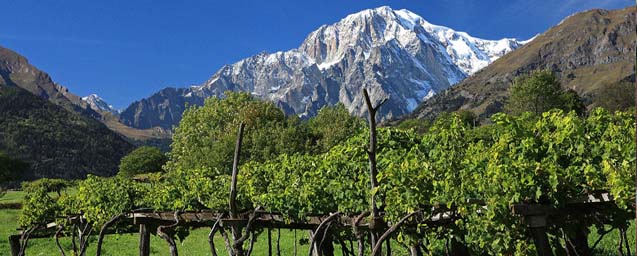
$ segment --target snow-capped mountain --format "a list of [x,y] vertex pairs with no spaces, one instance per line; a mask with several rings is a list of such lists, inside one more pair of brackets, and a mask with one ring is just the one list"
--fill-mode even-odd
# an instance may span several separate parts
[[[288,113],[305,117],[315,115],[321,107],[341,102],[355,115],[364,116],[365,110],[361,92],[363,88],[369,89],[372,100],[379,101],[384,98],[390,98],[378,114],[384,119],[400,116],[411,112],[418,104],[444,89],[462,80],[503,55],[523,45],[515,39],[486,40],[473,37],[463,32],[458,32],[446,27],[434,25],[408,10],[393,10],[387,6],[362,11],[348,16],[334,24],[321,26],[309,35],[297,49],[269,54],[262,53],[223,67],[203,84],[181,90],[180,99],[173,99],[161,96],[176,94],[160,92],[148,98],[131,104],[120,117],[125,124],[139,128],[149,128],[155,126],[170,128],[179,121],[183,106],[174,106],[180,102],[201,102],[204,97],[222,96],[225,90],[250,92],[257,97],[274,102]],[[161,116],[170,116],[169,120],[163,120]]]
[[112,105],[110,105],[103,99],[97,95],[96,94],[93,94],[80,98],[84,101],[94,110],[100,112],[109,112],[114,114],[118,114],[120,112],[119,111],[115,109]]

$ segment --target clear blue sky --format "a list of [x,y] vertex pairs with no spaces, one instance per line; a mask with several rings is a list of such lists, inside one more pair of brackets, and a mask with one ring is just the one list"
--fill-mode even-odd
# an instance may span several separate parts
[[116,0],[100,1],[74,0],[15,0],[4,2],[1,16],[0,45],[12,49],[25,56],[35,65],[50,74],[55,81],[69,87],[72,92],[82,96],[92,93],[97,93],[118,108],[123,108],[133,101],[145,97],[166,86],[187,86],[203,82],[224,64],[229,64],[262,51],[273,52],[297,47],[310,32],[322,25],[336,22],[348,14],[369,8],[387,5],[395,9],[409,9],[432,23],[446,26],[486,39],[509,37],[525,39],[544,31],[572,13],[593,8],[617,9],[635,4],[634,0],[396,0],[389,1],[369,0],[291,0],[167,1]]

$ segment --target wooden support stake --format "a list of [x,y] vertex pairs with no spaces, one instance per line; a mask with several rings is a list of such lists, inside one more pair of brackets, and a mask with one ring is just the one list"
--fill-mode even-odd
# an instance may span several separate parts
[[546,215],[535,215],[533,216],[525,216],[526,220],[529,225],[529,228],[533,237],[534,242],[537,250],[538,256],[552,256],[553,254],[546,231]]
[[277,246],[276,244],[277,252],[277,256],[281,256],[280,244],[281,234],[281,230],[279,227],[277,230]]
[[[236,203],[237,189],[238,164],[240,159],[241,145],[243,137],[243,133],[245,125],[242,121],[239,126],[236,142],[233,162],[232,169],[232,173],[230,193],[229,197],[230,215],[231,219],[236,219],[238,216],[238,212]],[[245,255],[243,248],[243,241],[239,242],[242,236],[241,233],[241,227],[233,225],[231,228],[232,233],[234,242],[233,249],[235,256],[241,256]],[[246,235],[249,235],[247,229],[246,231]]]
[[230,193],[230,217],[236,220],[238,213],[236,202],[237,190],[237,185],[238,165],[240,157],[241,147],[243,136],[244,126],[245,128],[244,122],[240,123],[236,141],[232,169],[232,175]]
[[294,246],[293,250],[294,252],[294,256],[297,256],[297,242],[298,244],[296,229],[294,229]]
[[14,256],[18,256],[20,251],[20,235],[10,235],[9,238],[9,243],[11,251],[11,255]]
[[[376,111],[386,102],[387,98],[384,99],[381,103],[374,107],[371,102],[370,98],[366,89],[363,89],[363,95],[368,111],[369,132],[370,134],[369,148],[367,152],[369,161],[371,190],[374,192],[378,185],[377,177],[376,146],[377,145],[376,124]],[[371,230],[370,235],[370,243],[372,248],[376,248],[376,241],[378,233],[376,231],[379,218],[378,210],[376,201],[376,197],[373,193],[371,196],[371,213],[372,219],[370,227]]]
[[150,254],[150,233],[146,225],[147,224],[140,224],[139,227],[139,255],[142,256],[149,256]]
[[271,228],[268,228],[268,255],[271,256],[272,256],[272,241]]

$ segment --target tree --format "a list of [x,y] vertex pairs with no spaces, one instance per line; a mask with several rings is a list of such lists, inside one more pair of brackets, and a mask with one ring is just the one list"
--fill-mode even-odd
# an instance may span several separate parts
[[635,106],[635,91],[634,83],[628,82],[621,82],[600,90],[597,94],[596,101],[596,105],[610,111],[624,111],[631,107]]
[[143,146],[136,149],[121,159],[119,167],[119,175],[126,177],[131,177],[140,174],[146,173],[159,172],[162,170],[162,166],[166,163],[168,159],[158,148],[147,146]]
[[28,167],[28,164],[20,160],[11,158],[0,152],[0,184],[10,181],[16,180],[21,177]]
[[505,111],[516,116],[524,112],[531,112],[537,115],[552,109],[560,109],[568,111],[574,110],[579,113],[582,113],[583,105],[576,92],[571,90],[567,91],[561,89],[560,83],[557,77],[549,70],[542,70],[536,71],[529,75],[516,78],[509,90],[509,98],[505,106]]
[[210,170],[212,175],[229,174],[237,131],[239,124],[243,122],[246,126],[242,147],[241,158],[242,163],[250,160],[261,161],[273,158],[282,153],[290,153],[303,151],[305,146],[305,140],[301,130],[297,128],[298,120],[286,118],[282,110],[277,107],[272,103],[259,100],[246,93],[238,93],[229,91],[224,93],[226,98],[212,98],[206,99],[202,107],[191,107],[186,110],[180,123],[176,130],[171,147],[170,160],[165,167],[170,171],[181,169],[201,169]]
[[22,161],[15,159],[9,157],[0,152],[0,197],[4,195],[6,187],[5,187],[8,182],[14,181],[20,178],[28,168],[28,164]]
[[334,146],[359,133],[363,130],[365,126],[363,120],[350,114],[342,103],[339,103],[333,106],[326,106],[322,108],[315,117],[311,118],[308,122],[310,132],[315,143],[316,151],[321,152],[325,152]]
[[564,91],[561,95],[562,109],[569,111],[571,110],[575,111],[578,115],[582,116],[586,111],[586,107],[581,98],[574,89],[569,89]]

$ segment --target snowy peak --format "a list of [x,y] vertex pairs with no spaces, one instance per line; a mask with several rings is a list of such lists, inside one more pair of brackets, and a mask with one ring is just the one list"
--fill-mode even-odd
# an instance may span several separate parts
[[97,111],[100,112],[108,112],[112,113],[117,114],[120,112],[112,107],[114,106],[108,104],[104,99],[95,94],[91,94],[91,95],[84,97],[82,97],[82,100],[86,102],[92,109]]
[[368,90],[373,101],[389,98],[379,114],[381,119],[386,120],[412,112],[419,104],[445,89],[459,82],[520,45],[515,39],[485,40],[442,26],[432,24],[416,14],[407,10],[397,10],[384,6],[358,12],[347,16],[335,23],[321,26],[309,34],[298,48],[269,54],[261,53],[224,66],[199,86],[186,88],[180,96],[173,96],[167,89],[148,98],[153,104],[134,103],[119,116],[123,123],[140,128],[159,126],[170,128],[181,119],[183,102],[201,102],[208,97],[223,97],[225,91],[243,91],[261,99],[273,102],[288,114],[309,117],[315,115],[322,106],[343,103],[351,114],[365,116],[366,108],[360,91],[364,88]]
[[465,32],[460,32],[444,26],[436,25],[430,23],[416,14],[408,10],[403,9],[395,11],[404,24],[412,27],[420,26],[432,37],[441,44],[457,66],[461,68],[466,75],[471,75],[507,53],[513,51],[525,43],[520,42],[515,39],[506,38],[498,40],[487,40],[474,37]]
[[359,48],[365,51],[373,47],[385,44],[390,41],[397,40],[405,49],[413,49],[411,46],[417,41],[430,44],[443,50],[451,62],[459,68],[467,76],[472,74],[481,69],[505,54],[516,49],[523,44],[514,39],[487,40],[473,37],[464,32],[459,32],[447,27],[432,24],[416,14],[406,9],[394,10],[387,6],[366,10],[349,15],[335,24],[322,26],[317,30],[311,33],[301,47],[300,51],[305,52],[323,69],[341,60],[349,50]]

